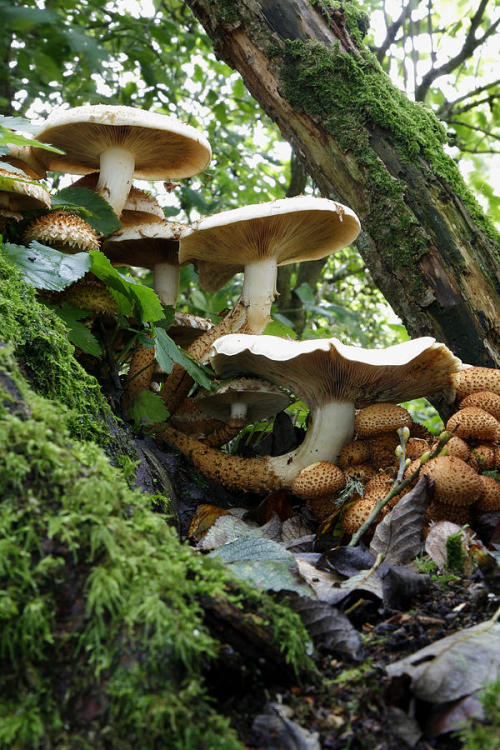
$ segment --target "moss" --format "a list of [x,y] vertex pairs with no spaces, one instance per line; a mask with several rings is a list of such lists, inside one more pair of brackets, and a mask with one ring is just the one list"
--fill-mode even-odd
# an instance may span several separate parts
[[469,719],[460,732],[451,736],[459,743],[462,750],[498,750],[498,739],[500,735],[500,681],[498,680],[489,684],[480,695],[480,697],[484,710],[484,717],[481,719]]
[[216,0],[216,15],[218,22],[224,25],[239,24],[241,21],[241,11],[236,0]]
[[[406,95],[394,86],[371,53],[363,49],[356,55],[341,51],[338,44],[330,48],[317,41],[287,40],[281,50],[282,62],[281,73],[285,95],[295,108],[322,122],[343,151],[353,153],[357,162],[364,167],[367,185],[372,199],[372,210],[364,220],[364,225],[370,234],[378,237],[389,264],[394,260],[395,267],[412,266],[421,255],[427,252],[427,239],[403,198],[406,185],[391,174],[373,148],[373,137],[385,138],[396,146],[401,162],[428,170],[428,181],[439,178],[446,181],[464,202],[477,225],[497,242],[498,234],[466,186],[456,164],[442,149],[447,139],[445,130],[432,112],[422,105],[411,102]],[[411,295],[425,291],[419,281],[416,287],[408,290]]]
[[45,306],[37,301],[35,290],[23,281],[17,270],[6,261],[0,252],[0,339],[14,344],[16,353],[33,388],[42,394],[69,407],[66,422],[72,436],[84,439],[91,439],[105,445],[109,438],[106,424],[110,418],[111,412],[96,380],[85,372],[73,356],[74,347],[69,343],[65,326],[57,316]]
[[[152,512],[152,497],[130,489],[121,472],[110,466],[102,449],[94,443],[74,441],[64,425],[68,410],[28,389],[9,347],[0,350],[0,444],[4,447],[0,455],[0,666],[3,677],[0,693],[0,748],[50,747],[107,748],[240,748],[240,744],[227,719],[219,714],[211,701],[203,676],[205,667],[218,656],[219,643],[206,629],[200,598],[227,596],[228,573],[214,560],[202,558],[180,542],[161,514]],[[290,661],[298,668],[306,663],[304,629],[296,615],[249,587],[233,597],[235,601],[269,619]]]

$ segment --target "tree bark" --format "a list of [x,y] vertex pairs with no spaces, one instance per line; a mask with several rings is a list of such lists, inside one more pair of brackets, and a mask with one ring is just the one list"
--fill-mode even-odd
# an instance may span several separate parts
[[376,283],[412,335],[432,335],[444,342],[467,363],[491,367],[500,365],[500,252],[498,236],[463,183],[455,164],[442,151],[447,135],[432,113],[412,102],[394,88],[372,54],[365,50],[362,39],[363,16],[352,1],[336,9],[304,0],[185,0],[211,37],[216,55],[240,73],[250,92],[279,127],[324,195],[345,202],[359,214],[363,229],[357,245]]

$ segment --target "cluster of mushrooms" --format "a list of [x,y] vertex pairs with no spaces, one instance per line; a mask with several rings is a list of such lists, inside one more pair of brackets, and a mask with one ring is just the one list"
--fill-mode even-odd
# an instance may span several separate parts
[[[156,389],[169,411],[168,421],[155,427],[156,436],[180,448],[206,476],[235,491],[269,492],[283,487],[305,501],[319,520],[327,516],[350,476],[365,484],[364,496],[351,497],[341,519],[345,530],[352,534],[368,516],[375,502],[394,483],[398,427],[409,427],[406,458],[419,462],[432,447],[432,439],[398,403],[439,393],[461,405],[446,427],[455,432],[444,454],[422,463],[421,471],[434,476],[436,491],[429,517],[467,521],[472,507],[478,512],[500,508],[500,484],[481,472],[500,468],[500,371],[465,366],[444,345],[427,336],[376,351],[345,345],[335,338],[294,341],[262,334],[270,320],[278,265],[321,258],[354,242],[361,228],[354,211],[334,201],[304,195],[217,213],[189,226],[166,220],[157,199],[131,185],[133,179],[172,181],[202,172],[212,158],[209,143],[197,130],[172,117],[131,108],[96,105],[54,112],[35,137],[65,152],[59,153],[34,147],[13,149],[4,159],[24,171],[31,181],[9,180],[13,190],[0,193],[1,220],[14,220],[31,208],[50,209],[50,194],[33,180],[44,177],[46,169],[83,176],[73,184],[101,194],[121,221],[121,228],[102,241],[84,220],[67,211],[49,211],[28,226],[25,243],[35,240],[69,253],[100,247],[113,264],[153,269],[155,291],[164,305],[176,306],[180,265],[193,263],[202,289],[215,292],[239,271],[244,273],[241,297],[216,325],[180,312],[169,332],[199,363],[209,363],[223,383],[217,392],[189,395],[194,382],[178,364],[166,378],[159,376],[153,347],[139,346],[131,358],[126,389],[129,401],[145,389]],[[310,409],[307,432],[301,446],[282,456],[247,459],[219,450],[245,426],[275,415],[291,403],[291,393]],[[88,275],[62,293],[70,303],[104,316],[117,312],[112,297],[98,280]],[[18,177],[4,168],[0,174]]]

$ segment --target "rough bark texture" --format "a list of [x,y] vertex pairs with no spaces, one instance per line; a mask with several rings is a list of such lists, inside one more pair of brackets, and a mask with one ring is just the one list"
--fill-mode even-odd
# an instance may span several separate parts
[[442,152],[447,134],[431,113],[410,101],[392,86],[373,56],[363,48],[362,33],[366,19],[353,2],[346,0],[339,9],[328,8],[328,2],[313,4],[307,0],[185,0],[212,38],[216,55],[241,73],[245,84],[292,145],[324,195],[345,202],[358,213],[364,230],[357,245],[377,285],[413,335],[429,334],[444,342],[466,362],[484,366],[500,365],[500,251],[496,233],[465,186],[453,162]]

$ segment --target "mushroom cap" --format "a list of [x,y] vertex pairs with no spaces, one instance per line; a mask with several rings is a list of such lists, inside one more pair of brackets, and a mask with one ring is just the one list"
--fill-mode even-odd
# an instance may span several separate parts
[[459,437],[464,438],[476,438],[482,440],[493,440],[498,439],[500,432],[500,423],[489,413],[480,408],[471,406],[459,410],[451,416],[446,425],[446,428],[449,432],[455,430],[455,434]]
[[500,395],[500,369],[477,367],[466,367],[455,374],[454,381],[456,392],[456,399],[460,400],[472,393],[480,391],[490,391]]
[[231,407],[235,404],[243,404],[247,407],[246,422],[251,423],[274,415],[286,408],[291,402],[291,397],[280,388],[268,381],[248,378],[239,378],[224,384],[212,393],[204,393],[196,398],[196,404],[200,411],[209,416],[225,421],[231,418]]
[[421,457],[424,453],[430,450],[430,446],[427,441],[419,438],[410,438],[406,445],[406,457],[412,461],[416,459]]
[[355,433],[362,437],[368,437],[381,435],[381,434],[394,431],[401,427],[412,425],[412,418],[408,411],[402,407],[391,403],[376,403],[362,409],[356,414],[355,421]]
[[465,441],[461,438],[455,435],[452,436],[445,445],[445,449],[448,455],[456,456],[464,461],[468,461],[470,457],[470,451],[469,447]]
[[467,395],[460,403],[460,409],[471,407],[478,407],[489,413],[498,420],[500,420],[500,395],[490,391],[480,391]]
[[490,476],[480,475],[480,479],[482,486],[482,494],[478,502],[475,504],[474,508],[481,513],[500,510],[500,483]]
[[468,461],[472,468],[477,471],[482,471],[493,470],[497,468],[499,456],[499,449],[495,443],[482,443],[475,446],[470,452],[470,456]]
[[400,442],[396,432],[379,435],[369,439],[370,453],[370,463],[377,468],[387,468],[395,466],[400,462],[396,455],[395,451]]
[[[154,196],[149,193],[134,186],[131,186],[124,208],[120,217],[122,225],[130,225],[138,223],[141,221],[152,221],[155,216],[160,220],[164,220],[165,216],[163,210]],[[82,187],[96,192],[99,176],[99,172],[93,172],[83,176],[74,182],[70,187]]]
[[2,161],[20,169],[30,178],[36,180],[46,178],[46,171],[44,167],[36,157],[32,151],[30,146],[17,146],[13,144],[9,144],[9,152],[1,157]]
[[345,485],[345,476],[340,468],[326,461],[319,461],[311,464],[300,471],[295,478],[291,486],[292,492],[299,497],[307,500],[321,497],[328,494],[332,495],[339,490]]
[[147,268],[152,268],[159,263],[169,263],[173,265],[178,265],[178,251],[180,237],[189,229],[184,224],[151,217],[149,219],[130,225],[126,219],[122,228],[107,237],[103,245],[103,251],[112,262]]
[[51,204],[51,198],[46,188],[38,184],[33,184],[22,177],[19,173],[0,168],[0,194],[6,201],[7,205],[0,203],[0,207],[16,212],[29,210],[50,208]]
[[176,311],[173,324],[168,329],[168,334],[175,342],[180,347],[186,349],[197,339],[206,332],[212,329],[214,325],[210,319],[199,316],[193,314],[180,311]]
[[434,479],[434,498],[443,503],[460,506],[471,505],[480,497],[482,490],[482,484],[479,476],[473,469],[460,459],[454,456],[438,456],[425,463],[420,473],[430,476]]
[[358,464],[351,464],[343,469],[346,480],[350,478],[365,483],[376,476],[376,471],[370,463],[360,463]]
[[344,530],[349,534],[354,534],[368,518],[376,505],[376,501],[370,498],[366,499],[363,497],[355,502],[346,509],[341,518],[341,524]]
[[343,468],[348,466],[361,464],[369,461],[370,457],[370,446],[368,441],[360,440],[354,440],[344,446],[341,451],[338,458],[338,465]]
[[426,512],[426,521],[429,522],[431,521],[436,522],[445,520],[461,525],[470,522],[470,506],[461,506],[440,502],[436,500],[432,500],[429,505]]
[[194,128],[171,116],[125,106],[89,105],[65,110],[56,110],[49,116],[36,139],[51,144],[63,150],[66,154],[58,154],[36,148],[36,156],[48,169],[76,174],[86,174],[100,169],[100,154],[112,146],[122,146],[135,154],[135,167],[134,176],[139,179],[154,180],[189,177],[203,171],[210,161],[211,149],[205,137]]
[[94,249],[99,250],[99,239],[94,229],[82,218],[64,210],[57,210],[48,213],[38,218],[29,225],[24,235],[25,242],[37,241],[67,253],[74,253]]
[[[297,196],[265,203],[249,205],[203,218],[182,240],[179,255],[181,263],[197,262],[201,285],[207,283],[212,290],[219,288],[221,274],[226,281],[236,273],[243,270],[246,264],[256,262],[268,257],[276,258],[278,266],[298,261],[319,259],[346,246],[355,240],[360,230],[359,220],[351,209],[328,199],[309,196]],[[211,265],[214,264],[219,279],[216,283],[211,275]],[[223,274],[223,266],[228,266],[228,272]]]
[[448,388],[451,374],[459,368],[461,363],[447,347],[430,337],[424,337],[383,349],[371,350],[345,345],[335,338],[294,341],[266,335],[228,334],[217,339],[212,346],[211,355],[212,365],[218,375],[229,377],[242,373],[252,373],[288,387],[304,400],[310,408],[319,407],[333,400],[353,402],[358,406],[365,406],[376,401],[405,401]]

